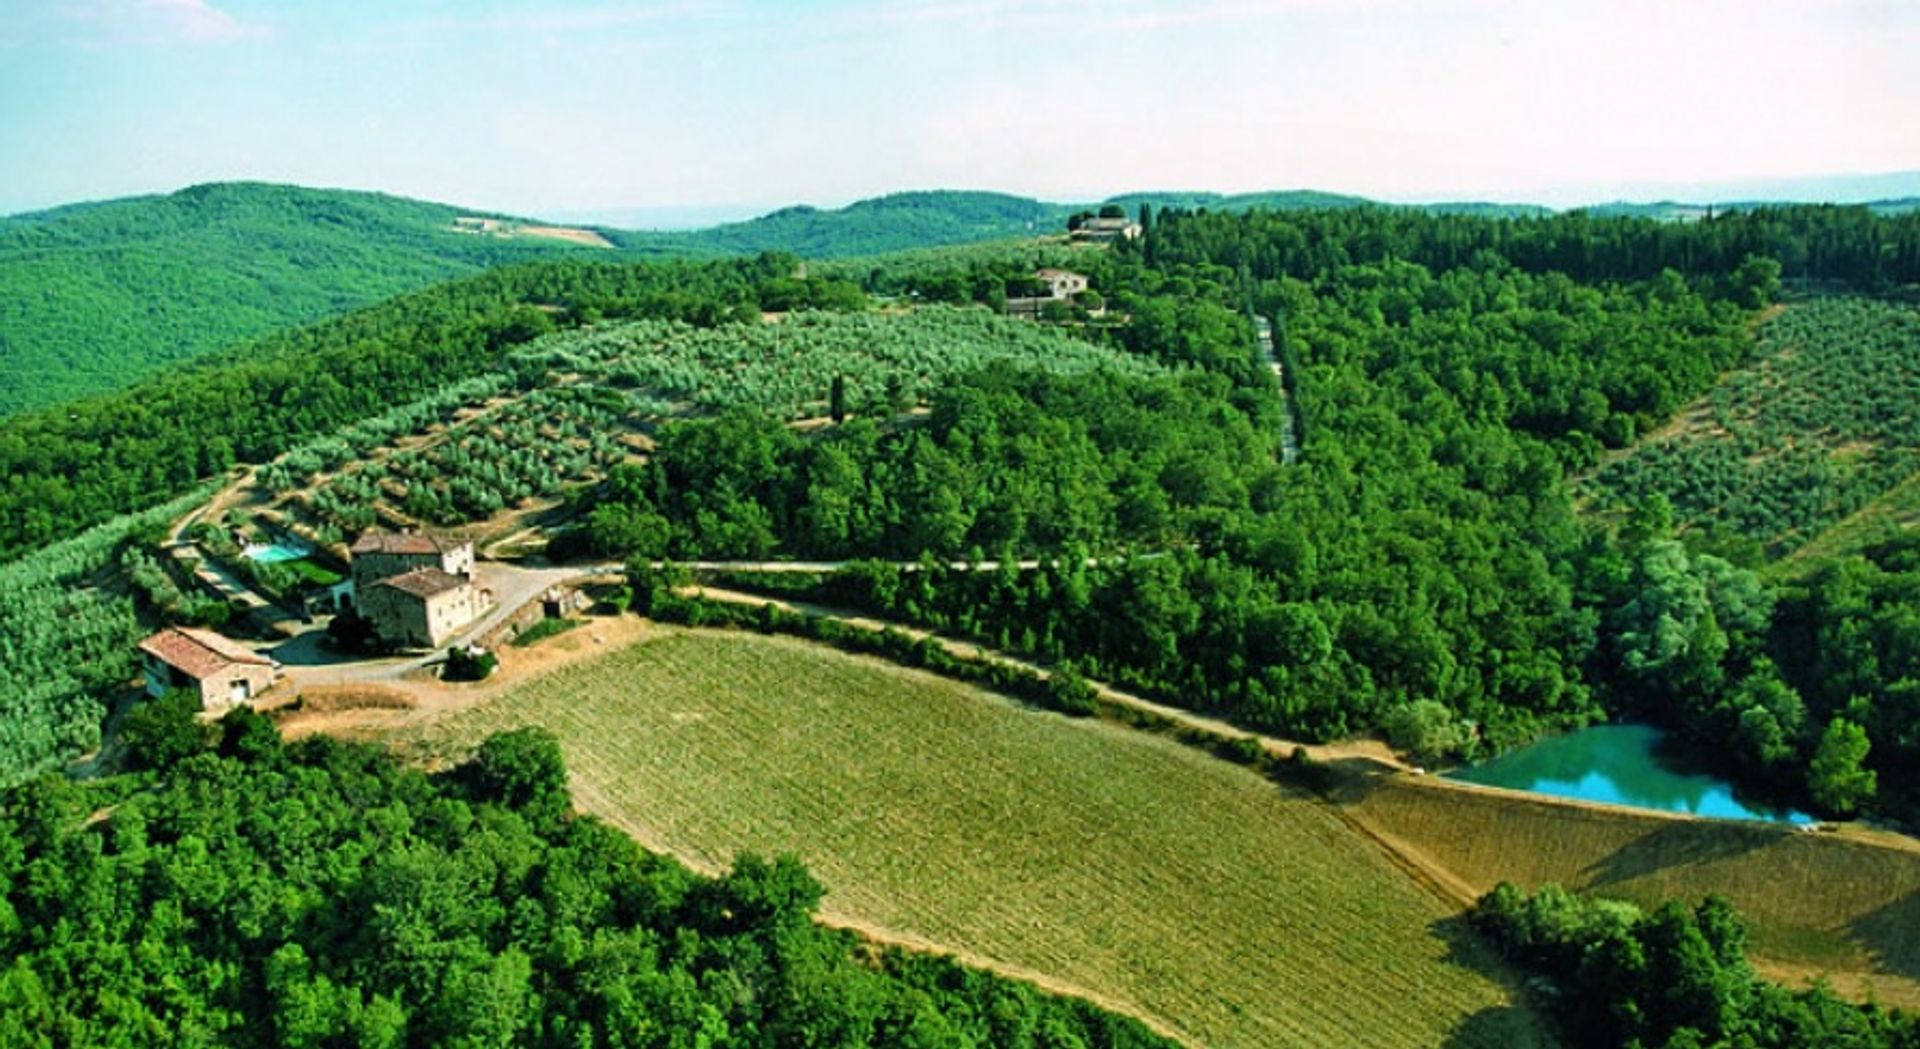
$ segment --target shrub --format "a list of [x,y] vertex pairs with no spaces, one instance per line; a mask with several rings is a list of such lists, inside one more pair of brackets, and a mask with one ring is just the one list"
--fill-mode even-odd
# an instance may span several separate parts
[[128,712],[119,729],[119,742],[126,750],[129,766],[136,769],[165,770],[207,749],[212,740],[210,727],[200,722],[201,700],[198,694],[190,690],[176,689],[159,698],[141,702]]
[[492,652],[470,649],[464,646],[450,648],[442,676],[445,681],[474,681],[485,680],[496,668],[499,660]]

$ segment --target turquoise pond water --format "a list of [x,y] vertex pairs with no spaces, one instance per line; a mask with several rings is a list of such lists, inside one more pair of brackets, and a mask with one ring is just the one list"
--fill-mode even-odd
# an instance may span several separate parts
[[270,544],[251,543],[242,550],[243,556],[256,562],[275,563],[296,560],[308,556],[312,551],[311,547],[303,543],[278,542]]
[[1798,812],[1776,809],[1737,799],[1730,784],[1714,776],[1678,769],[1659,752],[1664,733],[1645,725],[1611,725],[1590,728],[1544,740],[1483,764],[1449,773],[1449,778],[1554,796],[1618,804],[1718,819],[1749,820],[1808,824],[1813,818]]

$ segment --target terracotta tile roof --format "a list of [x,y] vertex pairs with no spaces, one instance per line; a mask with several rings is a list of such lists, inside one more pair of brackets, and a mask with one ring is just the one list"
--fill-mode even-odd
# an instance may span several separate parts
[[424,599],[467,584],[467,580],[463,577],[450,574],[436,567],[424,567],[380,580],[372,585],[391,587],[413,596]]
[[370,531],[359,537],[350,549],[353,554],[375,553],[429,555],[442,553],[465,545],[464,541],[449,538],[445,539],[421,533],[390,533]]
[[236,663],[273,666],[272,660],[218,634],[204,630],[176,627],[160,631],[142,641],[139,648],[191,677],[202,680]]

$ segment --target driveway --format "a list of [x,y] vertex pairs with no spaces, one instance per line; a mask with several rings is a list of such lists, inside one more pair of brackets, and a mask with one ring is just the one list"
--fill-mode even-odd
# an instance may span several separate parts
[[[442,660],[444,650],[386,658],[369,658],[331,651],[321,644],[325,627],[317,625],[290,640],[262,651],[281,663],[288,678],[298,684],[328,685],[390,682]],[[491,609],[449,642],[449,646],[484,635],[555,584],[619,570],[619,566],[587,566],[548,568],[527,568],[495,562],[478,562],[475,567],[475,585],[492,592],[495,603]]]

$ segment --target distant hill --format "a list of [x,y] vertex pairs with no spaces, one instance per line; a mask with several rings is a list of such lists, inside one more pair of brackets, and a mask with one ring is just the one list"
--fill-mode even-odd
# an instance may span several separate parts
[[1168,191],[1127,193],[1108,198],[1104,203],[1118,204],[1133,215],[1142,203],[1151,203],[1155,208],[1204,209],[1216,211],[1244,211],[1259,208],[1274,210],[1331,209],[1366,206],[1403,207],[1437,213],[1474,215],[1484,217],[1510,217],[1551,214],[1553,210],[1542,205],[1487,202],[1452,202],[1409,204],[1385,203],[1362,197],[1311,190],[1289,190],[1226,195],[1217,193]]
[[782,251],[813,258],[871,255],[914,248],[958,244],[1061,231],[1074,207],[992,192],[940,190],[897,193],[858,202],[839,209],[825,210],[803,205],[784,208],[748,221],[730,223],[699,231],[670,233],[651,232],[610,234],[622,246],[660,250],[678,249],[689,254]]
[[1312,190],[1285,190],[1231,195],[1200,191],[1153,191],[1124,193],[1107,198],[1103,203],[1120,205],[1133,215],[1142,203],[1149,203],[1156,209],[1171,208],[1187,210],[1242,211],[1258,207],[1277,210],[1318,209],[1362,206],[1375,203],[1365,198]]
[[[1696,221],[1712,213],[1746,211],[1800,202],[1778,199],[1751,199],[1707,203],[1674,201],[1640,202],[1611,202],[1578,209],[1599,217],[1628,217],[1649,218],[1662,221]],[[1894,199],[1878,200],[1838,206],[1863,206],[1877,214],[1899,214],[1920,209],[1920,196]]]
[[456,217],[502,217],[379,194],[248,183],[197,185],[176,193],[70,206],[0,220],[0,385],[0,416],[122,386],[204,352],[516,259],[593,250],[556,239],[453,232]]
[[[1004,194],[942,191],[896,194],[829,211],[800,206],[694,232],[561,231],[502,215],[372,193],[253,183],[219,183],[192,187],[174,193],[81,204],[0,219],[0,376],[0,416],[124,386],[206,352],[511,261],[596,250],[588,244],[605,236],[622,256],[712,256],[781,250],[808,257],[848,256],[1044,233],[1062,229],[1069,208]],[[487,220],[481,231],[455,231],[462,220]]]
[[[831,209],[794,205],[751,219],[694,230],[556,229],[505,216],[379,194],[256,183],[218,183],[161,195],[73,205],[0,219],[0,400],[0,416],[126,385],[202,353],[507,262],[572,252],[631,257],[704,257],[777,251],[818,259],[857,257],[1062,232],[1069,214],[1096,205],[1047,202],[1002,193],[947,190],[897,193]],[[1231,211],[1395,207],[1488,217],[1511,217],[1551,213],[1539,205],[1480,202],[1383,204],[1360,197],[1307,189],[1229,195],[1196,191],[1132,192],[1106,199],[1134,215],[1140,206]],[[1670,202],[1597,205],[1591,213],[1689,221],[1705,214],[1705,205]],[[1909,196],[1868,205],[1878,211],[1914,210],[1920,197]],[[485,228],[477,232],[454,230],[461,219]]]

